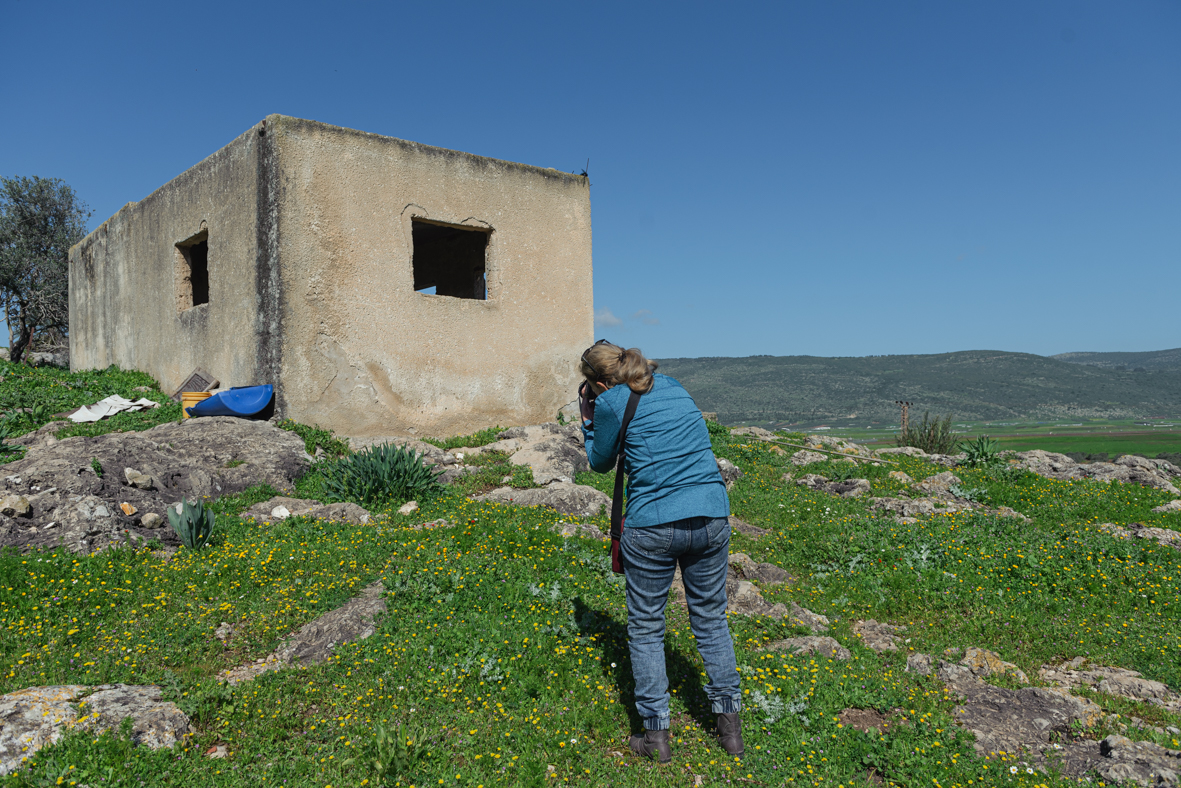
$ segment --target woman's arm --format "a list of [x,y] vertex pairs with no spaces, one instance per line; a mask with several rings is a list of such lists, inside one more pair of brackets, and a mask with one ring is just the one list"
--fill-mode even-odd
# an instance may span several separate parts
[[600,473],[606,473],[614,467],[619,450],[618,441],[620,423],[618,413],[605,401],[607,394],[601,394],[596,399],[593,425],[589,426],[583,425],[584,441],[588,460],[592,469]]

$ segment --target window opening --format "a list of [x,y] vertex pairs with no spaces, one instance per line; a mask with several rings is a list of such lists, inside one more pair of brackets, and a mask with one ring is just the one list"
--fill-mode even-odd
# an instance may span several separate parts
[[177,303],[179,312],[209,302],[208,243],[208,231],[202,232],[176,245],[178,253],[177,268]]
[[412,257],[414,290],[419,293],[483,300],[487,300],[486,269],[486,253],[490,231],[480,228],[444,224],[412,219]]

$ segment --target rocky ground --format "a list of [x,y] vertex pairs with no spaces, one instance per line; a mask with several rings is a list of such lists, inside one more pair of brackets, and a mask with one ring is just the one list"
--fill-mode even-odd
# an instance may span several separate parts
[[[287,491],[312,463],[301,438],[266,422],[210,417],[163,425],[143,432],[56,440],[48,427],[26,437],[27,456],[7,466],[0,512],[0,546],[23,550],[61,546],[79,554],[138,540],[155,539],[167,545],[177,542],[164,516],[166,508],[182,499],[209,499],[240,492],[261,481]],[[907,626],[867,619],[854,622],[850,634],[860,646],[879,653],[907,651],[907,670],[937,680],[962,701],[955,711],[957,723],[974,735],[978,753],[1018,753],[1023,767],[1147,786],[1181,784],[1181,751],[1126,737],[1128,726],[1149,727],[1136,718],[1114,718],[1083,693],[1100,693],[1181,714],[1181,697],[1166,685],[1119,666],[1093,664],[1083,656],[1043,666],[1034,681],[993,651],[975,647],[936,656],[910,650]],[[16,769],[26,757],[77,725],[103,730],[130,715],[136,743],[165,748],[188,735],[189,719],[173,704],[162,700],[160,687],[120,685],[32,687],[0,697],[0,775]],[[530,467],[535,488],[500,487],[477,497],[493,503],[549,507],[572,518],[556,527],[562,536],[606,540],[601,527],[577,521],[602,515],[611,502],[603,492],[574,480],[587,466],[578,428],[572,425],[547,424],[509,429],[487,446],[443,450],[421,441],[393,439],[419,451],[451,481],[471,471],[470,460],[491,449],[509,455],[512,463]],[[792,623],[806,634],[771,641],[764,649],[841,660],[851,659],[850,644],[830,636],[830,620],[796,603],[768,602],[762,592],[794,582],[784,569],[737,552],[731,556],[727,586],[730,613]],[[340,644],[368,638],[386,609],[379,581],[345,605],[306,624],[268,656],[225,671],[220,678],[231,685],[251,681],[265,673],[323,663]],[[816,473],[786,474],[787,482],[842,498],[866,497],[872,508],[903,520],[947,512],[982,511],[1004,517],[1025,518],[1007,507],[991,508],[966,496],[961,479],[951,469],[916,480],[897,470],[889,478],[906,486],[900,495],[874,496],[874,483],[853,473],[834,480]],[[1035,451],[1011,454],[1008,463],[1048,478],[1143,485],[1176,495],[1181,469],[1163,461],[1126,456],[1109,463],[1077,464],[1064,455]],[[801,447],[785,447],[793,466],[838,460],[856,467],[888,464],[892,454],[918,456],[915,449],[873,451],[835,439],[813,436]],[[357,506],[277,496],[242,514],[264,524],[302,515],[366,525],[371,514]],[[1181,547],[1177,532],[1166,529],[1104,524],[1112,535]],[[889,725],[887,718],[849,707],[842,717],[865,728]],[[756,539],[770,531],[732,518],[734,531]],[[1073,732],[1107,726],[1116,731],[1100,739],[1078,739]],[[743,474],[731,461],[718,460],[728,485]],[[777,436],[754,428],[735,431],[754,440],[776,442]],[[236,625],[224,621],[216,637],[231,645]],[[670,596],[675,604],[685,604],[679,569]],[[952,468],[961,457],[930,456],[929,461]],[[1176,500],[1157,508],[1164,512],[1181,510]],[[450,528],[447,521],[432,521],[419,527]],[[354,449],[376,441],[354,441]]]

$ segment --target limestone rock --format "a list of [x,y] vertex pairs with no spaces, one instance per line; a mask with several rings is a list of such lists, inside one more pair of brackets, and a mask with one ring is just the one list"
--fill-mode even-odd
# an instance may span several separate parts
[[555,423],[511,428],[499,434],[497,442],[487,448],[507,451],[513,464],[530,466],[536,484],[545,485],[555,481],[572,483],[577,473],[591,469],[585,455],[582,431],[578,424],[559,425]]
[[901,454],[913,457],[928,457],[926,452],[915,447],[895,447],[878,450],[878,454],[890,455],[897,454]]
[[926,478],[919,482],[913,485],[914,489],[930,494],[947,493],[952,484],[958,486],[962,484],[960,478],[950,471],[946,471]]
[[81,685],[63,685],[44,687],[33,687],[0,696],[0,775],[8,774],[19,768],[24,759],[30,757],[43,747],[60,739],[64,731],[77,720],[77,712],[73,704],[88,688]]
[[927,498],[914,499],[887,497],[873,497],[870,504],[871,509],[890,512],[899,517],[906,517],[927,516],[938,513],[961,511],[971,507],[953,502]]
[[719,458],[715,456],[719,471],[728,491],[732,487],[735,481],[743,475],[743,472],[732,462],[724,458]]
[[1154,513],[1164,513],[1181,511],[1181,498],[1179,498],[1157,507],[1150,510]]
[[398,510],[399,515],[407,516],[418,510],[419,506],[416,501],[408,501],[401,506]]
[[736,531],[755,540],[772,532],[771,531],[745,522],[731,514],[729,520],[732,531]]
[[607,495],[592,487],[559,481],[540,488],[519,489],[510,487],[501,487],[483,495],[475,496],[474,500],[528,506],[545,506],[561,513],[578,517],[593,517],[599,515],[601,511],[610,511],[611,500]]
[[8,495],[0,499],[0,513],[8,517],[28,517],[31,513],[31,507],[28,499],[24,496],[12,494],[14,495]]
[[790,461],[793,465],[800,466],[806,465],[827,460],[828,456],[820,453],[806,450],[799,450],[791,456]]
[[[310,464],[301,438],[292,432],[280,429],[267,422],[227,417],[206,417],[159,425],[143,432],[111,433],[95,437],[78,436],[50,442],[50,436],[32,441],[24,459],[8,464],[3,493],[26,496],[32,509],[26,517],[17,519],[0,514],[0,547],[14,546],[24,550],[36,547],[50,549],[62,545],[72,552],[86,553],[151,537],[171,546],[179,545],[179,538],[169,529],[154,531],[143,523],[150,513],[162,518],[168,505],[180,500],[216,499],[264,482],[287,490]],[[90,468],[92,457],[110,471],[99,478]],[[122,502],[135,509],[134,515],[123,514]],[[224,466],[234,458],[245,462],[230,469]],[[130,469],[139,476],[130,476],[114,469]],[[152,485],[147,486],[140,476],[148,477]]]
[[873,486],[867,479],[851,479],[839,481],[830,481],[825,477],[814,474],[807,474],[795,481],[797,485],[809,487],[814,490],[826,492],[840,497],[853,498],[859,497],[870,492]]
[[791,605],[788,617],[792,623],[810,628],[814,632],[828,632],[829,620],[825,615],[815,613],[799,605],[793,601]]
[[804,636],[774,641],[766,645],[767,650],[786,651],[799,655],[814,655],[832,658],[840,660],[847,660],[851,658],[851,652],[830,636]]
[[376,631],[374,620],[388,610],[382,595],[385,587],[379,579],[366,587],[359,596],[355,597],[341,607],[326,613],[305,625],[294,635],[285,640],[273,654],[249,664],[219,673],[219,680],[232,684],[251,680],[266,672],[292,666],[306,666],[324,662],[338,645],[368,638]]
[[140,524],[142,528],[151,529],[159,528],[164,525],[164,518],[160,515],[153,512],[150,512],[143,515],[140,519]]
[[1146,527],[1139,523],[1134,523],[1124,527],[1109,523],[1104,523],[1097,526],[1101,530],[1110,533],[1118,538],[1131,538],[1148,539],[1173,548],[1181,549],[1181,532],[1166,529]]
[[1113,783],[1131,782],[1143,786],[1181,786],[1181,751],[1168,749],[1150,742],[1135,742],[1123,736],[1113,734],[1102,740],[1099,747],[1102,758],[1094,767],[1101,777]]
[[747,555],[743,553],[736,553],[729,556],[730,569],[740,580],[756,581],[765,586],[781,584],[788,581],[790,577],[786,571],[772,563],[757,563]]
[[135,743],[154,749],[171,747],[189,733],[189,719],[174,703],[162,701],[162,688],[153,685],[139,686],[116,684],[96,687],[94,693],[86,697],[80,705],[80,712],[87,716],[79,721],[79,726],[97,732],[111,728],[117,728],[125,717],[133,718],[132,739]]
[[34,687],[0,696],[0,776],[17,770],[23,761],[45,746],[58,740],[71,727],[76,726],[96,732],[118,727],[124,717],[133,719],[132,738],[135,743],[153,748],[170,747],[189,733],[189,719],[174,703],[162,701],[162,690],[156,686],[137,686],[117,684],[96,686],[72,685]]
[[309,499],[299,499],[282,496],[277,496],[255,505],[243,512],[240,516],[244,518],[251,518],[260,523],[279,521],[295,516],[307,517],[319,520],[348,522],[359,525],[370,522],[370,515],[364,508],[352,503],[341,503],[325,504]]
[[878,622],[872,619],[863,621],[856,621],[853,626],[853,633],[862,639],[864,645],[875,652],[897,651],[897,644],[902,640],[895,633],[906,632],[906,626],[896,626]]
[[1181,492],[1174,483],[1181,475],[1181,469],[1164,460],[1142,458],[1134,455],[1123,455],[1113,462],[1077,463],[1065,455],[1041,450],[1016,453],[1019,466],[1045,477],[1064,480],[1079,479],[1094,479],[1100,481],[1134,483],[1163,490],[1180,497]]
[[775,433],[759,427],[738,427],[730,430],[730,434],[736,436],[746,436],[753,437],[759,440],[767,441],[776,439]]
[[1050,684],[1066,689],[1085,688],[1135,700],[1155,702],[1172,710],[1181,711],[1181,697],[1162,682],[1146,679],[1137,671],[1117,667],[1097,666],[1082,667],[1087,660],[1080,657],[1057,666],[1045,665],[1038,672],[1039,678]]
[[906,671],[915,673],[922,676],[927,676],[931,674],[933,670],[934,658],[930,655],[916,652],[907,655]]
[[144,474],[135,469],[129,467],[124,469],[124,474],[127,484],[130,486],[145,490],[150,490],[154,489],[155,485],[154,481],[150,475]]
[[996,653],[988,650],[977,648],[968,648],[960,664],[968,668],[974,676],[981,677],[992,675],[1010,674],[1023,683],[1028,683],[1028,677],[1015,664],[1005,661]]
[[909,484],[913,483],[913,479],[906,473],[902,471],[889,471],[888,477],[901,483],[905,484]]

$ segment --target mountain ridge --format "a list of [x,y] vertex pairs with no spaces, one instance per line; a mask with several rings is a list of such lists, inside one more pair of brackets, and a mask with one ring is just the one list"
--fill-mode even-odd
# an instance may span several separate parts
[[[951,413],[959,420],[1037,419],[1144,419],[1181,416],[1181,368],[1135,371],[1024,353],[992,350],[974,350],[940,354],[851,357],[781,356],[679,358],[659,359],[662,371],[681,381],[703,410],[717,412],[723,422],[755,421],[814,422],[898,422],[897,399],[912,402],[912,412]],[[1069,354],[1089,358],[1100,354]]]

